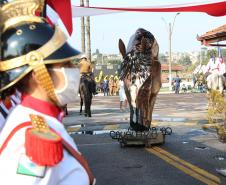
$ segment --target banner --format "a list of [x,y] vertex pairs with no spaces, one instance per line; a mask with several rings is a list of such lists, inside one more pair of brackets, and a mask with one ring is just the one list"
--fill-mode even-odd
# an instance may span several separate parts
[[92,16],[99,15],[116,13],[125,12],[199,12],[206,13],[211,16],[225,16],[226,14],[226,1],[224,0],[210,0],[212,1],[200,2],[186,3],[182,4],[154,6],[146,7],[90,7],[72,6],[72,13],[73,17]]

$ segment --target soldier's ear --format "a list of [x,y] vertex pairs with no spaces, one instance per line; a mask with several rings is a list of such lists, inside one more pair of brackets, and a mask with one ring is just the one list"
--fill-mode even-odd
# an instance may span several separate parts
[[27,79],[29,80],[35,85],[40,85],[41,84],[36,75],[35,71],[32,71],[31,74],[31,79]]
[[126,56],[126,50],[124,42],[120,39],[119,38],[119,43],[118,44],[119,50],[123,58],[127,57]]

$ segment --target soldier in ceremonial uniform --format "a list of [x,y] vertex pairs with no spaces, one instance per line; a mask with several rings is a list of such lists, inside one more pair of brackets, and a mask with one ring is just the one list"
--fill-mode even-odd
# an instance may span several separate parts
[[86,161],[78,150],[76,145],[65,129],[62,123],[61,108],[66,104],[75,101],[77,96],[80,76],[79,69],[71,62],[81,53],[69,45],[63,32],[56,26],[51,26],[42,18],[35,15],[36,11],[41,11],[42,7],[40,0],[17,0],[8,2],[0,1],[1,8],[0,12],[1,36],[0,84],[0,93],[5,96],[9,96],[7,93],[17,89],[22,93],[22,99],[20,104],[15,107],[8,117],[0,135],[0,184],[15,185],[15,184],[26,185],[88,185],[95,184],[95,180]]

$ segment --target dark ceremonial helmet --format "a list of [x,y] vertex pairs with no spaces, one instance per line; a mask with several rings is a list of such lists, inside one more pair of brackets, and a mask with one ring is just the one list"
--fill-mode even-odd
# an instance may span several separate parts
[[[43,80],[42,85],[52,100],[56,101],[52,81],[46,68],[46,64],[52,64],[74,60],[80,52],[71,47],[67,42],[67,39],[64,33],[56,26],[55,27],[51,26],[42,18],[35,15],[35,12],[40,11],[42,5],[40,0],[17,0],[7,3],[3,3],[1,10],[2,19],[3,24],[1,26],[2,30],[1,39],[0,84],[0,92],[5,90],[14,85],[28,73],[33,70],[39,73],[39,80]],[[15,15],[9,14],[14,10]]]

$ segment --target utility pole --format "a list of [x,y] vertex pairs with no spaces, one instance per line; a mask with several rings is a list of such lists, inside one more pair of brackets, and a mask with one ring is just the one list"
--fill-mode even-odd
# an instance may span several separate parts
[[172,30],[171,23],[169,23],[169,90],[172,90]]
[[[85,21],[84,17],[85,16],[81,17],[81,45],[82,51],[84,54],[86,50],[85,43]],[[84,6],[84,0],[80,0],[80,6]]]
[[[91,46],[90,31],[90,18],[88,15],[86,18],[86,31],[87,45],[87,53],[88,57],[90,60],[91,62]],[[89,7],[89,0],[86,0],[86,6]]]
[[174,17],[173,24],[169,23],[169,26],[163,17],[162,20],[165,22],[169,36],[169,90],[172,90],[172,35],[175,22],[177,15],[181,14],[179,13],[177,13]]

